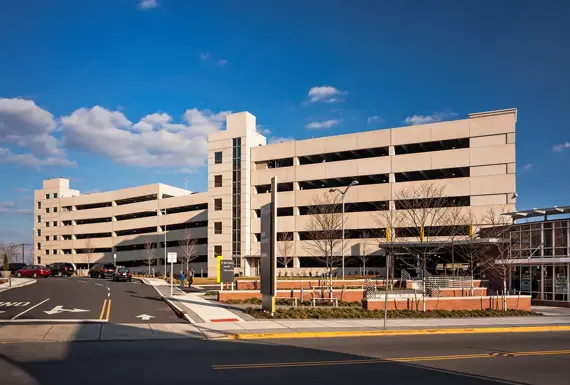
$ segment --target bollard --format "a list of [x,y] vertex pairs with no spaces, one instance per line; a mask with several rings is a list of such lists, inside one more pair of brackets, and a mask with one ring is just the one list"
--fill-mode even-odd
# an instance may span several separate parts
[[303,285],[301,285],[300,292],[300,300],[302,304],[304,301],[304,292]]

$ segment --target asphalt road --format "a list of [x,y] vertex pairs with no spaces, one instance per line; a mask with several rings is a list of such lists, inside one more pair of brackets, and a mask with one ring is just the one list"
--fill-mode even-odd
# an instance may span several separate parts
[[104,320],[115,323],[163,323],[182,322],[162,300],[154,288],[137,282],[113,282],[109,280],[82,278],[77,277],[67,278],[50,277],[46,279],[38,279],[36,284],[0,292],[0,321],[16,321],[20,322],[28,320],[47,321],[76,320]]
[[12,385],[53,384],[61,385],[76,384],[164,384],[169,383],[278,385],[329,384],[355,384],[378,383],[382,384],[493,385],[503,384],[552,385],[568,384],[570,374],[570,333],[565,332],[505,334],[323,339],[253,342],[201,340],[197,339],[58,343],[22,344],[0,344],[0,381]]

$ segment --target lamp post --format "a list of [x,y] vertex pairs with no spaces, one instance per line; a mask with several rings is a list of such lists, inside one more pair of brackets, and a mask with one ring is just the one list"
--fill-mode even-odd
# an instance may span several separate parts
[[345,203],[345,196],[350,187],[355,186],[353,185],[358,185],[359,182],[357,180],[353,180],[349,185],[345,187],[344,192],[337,188],[328,190],[330,193],[337,192],[341,194],[342,208],[342,243],[341,247],[342,257],[342,279],[345,280],[345,267],[344,244],[345,237],[344,230],[344,225]]
[[163,213],[164,217],[165,215],[164,224],[164,274],[166,277],[167,271],[166,265],[167,257],[167,245],[166,220],[166,213],[167,215],[166,208],[164,209],[158,209],[155,211]]

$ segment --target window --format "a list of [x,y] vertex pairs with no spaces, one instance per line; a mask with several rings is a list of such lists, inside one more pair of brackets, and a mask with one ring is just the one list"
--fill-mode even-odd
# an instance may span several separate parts
[[50,223],[48,220],[46,223],[46,227],[50,227]]
[[215,175],[214,178],[214,187],[222,187],[222,175]]
[[50,194],[45,194],[45,198],[48,199],[50,199]]
[[54,213],[57,213],[58,212],[58,208],[56,207],[54,207],[53,210]]
[[38,215],[37,218],[37,223],[41,223],[41,215]]
[[54,193],[53,196],[54,199],[57,199],[58,197],[58,193]]
[[49,255],[50,254],[50,250],[48,249],[45,250],[46,255]]
[[49,241],[49,235],[47,235],[46,237],[45,235],[45,240],[48,241]]
[[215,222],[214,225],[214,234],[222,234],[222,222]]
[[57,225],[57,221],[53,221],[53,226],[56,227]]
[[37,236],[40,237],[41,235],[41,229],[37,229]]
[[46,213],[50,213],[50,208],[46,208]]
[[37,243],[37,250],[41,250],[41,243]]
[[215,152],[214,155],[214,163],[217,164],[221,164],[222,162],[222,158],[223,154],[220,150],[220,152]]
[[41,209],[41,202],[37,202],[37,208],[40,209]]
[[41,264],[41,256],[38,256],[37,258],[38,264]]
[[214,211],[218,211],[222,210],[222,199],[220,198],[218,198],[214,200]]
[[219,257],[217,256],[222,256],[222,246],[220,245],[215,245],[214,248],[214,258]]

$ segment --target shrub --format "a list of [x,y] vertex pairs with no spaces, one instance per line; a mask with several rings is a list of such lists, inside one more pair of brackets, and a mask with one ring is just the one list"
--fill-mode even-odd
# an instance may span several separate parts
[[[374,310],[370,311],[355,307],[294,307],[285,309],[277,309],[273,318],[284,319],[345,319],[349,318],[362,319],[380,319],[384,317],[384,312],[381,310]],[[389,319],[408,318],[453,318],[476,317],[494,317],[517,316],[529,316],[538,314],[532,312],[519,310],[499,311],[501,310],[476,310],[428,311],[424,312],[409,310],[392,310],[387,313]],[[248,308],[244,312],[257,318],[271,318],[270,314],[264,312],[257,308]]]
[[4,271],[8,271],[9,269],[9,264],[8,255],[5,253],[3,257],[3,269]]

